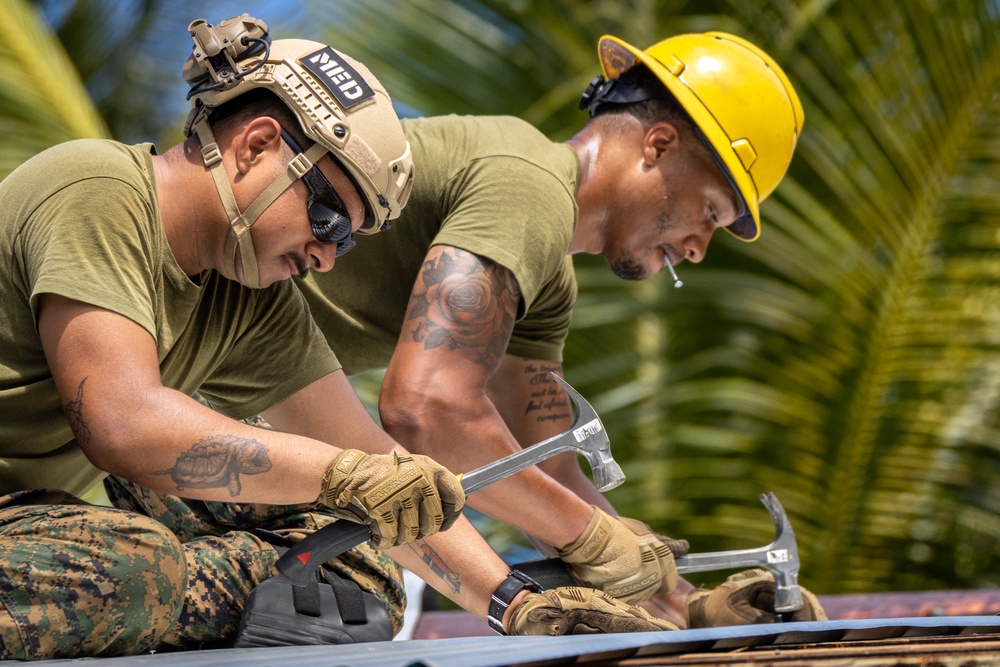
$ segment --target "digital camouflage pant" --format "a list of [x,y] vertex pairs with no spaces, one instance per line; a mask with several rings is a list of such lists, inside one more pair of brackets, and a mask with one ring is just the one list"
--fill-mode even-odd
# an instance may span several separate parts
[[[275,565],[279,554],[256,529],[260,528],[280,536],[290,543],[298,542],[307,535],[337,520],[327,510],[313,506],[283,506],[193,501],[154,492],[140,485],[112,476],[104,482],[112,505],[151,517],[171,531],[182,543],[187,554],[188,571],[186,599],[176,627],[163,640],[169,645],[187,647],[229,636],[236,630],[243,608],[243,602],[252,588],[265,579],[278,574]],[[396,634],[401,629],[406,601],[401,568],[381,551],[362,544],[326,564],[341,576],[354,581],[365,591],[372,594],[388,608]]]
[[[104,484],[115,508],[92,506],[62,492],[24,492],[0,498],[0,659],[23,659],[124,655],[211,645],[234,634],[248,593],[261,581],[277,574],[275,548],[252,531],[261,527],[294,542],[335,519],[308,506],[288,507],[184,501],[111,476]],[[401,629],[405,598],[399,566],[381,552],[361,545],[328,564],[342,576],[352,579],[387,606],[396,632]]]

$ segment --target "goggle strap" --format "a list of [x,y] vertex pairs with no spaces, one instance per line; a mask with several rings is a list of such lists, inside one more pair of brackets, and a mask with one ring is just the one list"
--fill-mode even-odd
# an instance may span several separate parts
[[203,159],[212,176],[230,224],[230,229],[224,250],[224,260],[227,272],[234,280],[237,274],[235,267],[237,246],[239,247],[244,281],[247,286],[254,288],[260,288],[259,277],[254,248],[248,231],[254,220],[248,220],[240,212],[230,185],[228,175],[225,170],[211,129],[206,116],[203,115],[196,123],[194,128],[198,135],[202,148]]
[[289,164],[284,173],[275,178],[273,182],[265,188],[243,213],[243,217],[248,220],[248,227],[289,187],[311,169],[315,164],[328,151],[320,144],[316,143],[303,153],[298,154]]
[[313,166],[327,151],[321,144],[314,144],[310,149],[296,156],[290,163],[284,172],[275,178],[255,199],[242,214],[230,219],[231,231],[227,238],[227,264],[230,260],[229,246],[233,245],[231,262],[235,263],[235,248],[238,243],[242,262],[244,278],[247,285],[254,288],[260,288],[259,276],[250,229],[255,222],[278,197],[297,180],[310,170]]

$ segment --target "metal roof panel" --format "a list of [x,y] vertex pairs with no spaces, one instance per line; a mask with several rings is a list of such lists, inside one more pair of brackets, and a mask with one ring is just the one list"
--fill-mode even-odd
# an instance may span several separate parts
[[[86,667],[122,667],[127,664],[142,667],[194,667],[217,666],[261,667],[279,665],[294,665],[298,667],[407,667],[417,665],[428,667],[498,667],[512,665],[557,665],[577,662],[610,661],[636,657],[674,656],[685,653],[742,649],[751,646],[781,646],[806,643],[839,642],[906,637],[935,637],[968,634],[1000,634],[1000,616],[971,616],[841,620],[759,625],[648,633],[546,637],[480,637],[415,640],[346,645],[243,649],[224,649],[85,660]],[[43,663],[47,666],[80,665],[77,660],[56,660]]]

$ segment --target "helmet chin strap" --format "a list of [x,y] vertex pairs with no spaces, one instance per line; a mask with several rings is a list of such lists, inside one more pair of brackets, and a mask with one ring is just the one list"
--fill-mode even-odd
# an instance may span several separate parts
[[261,287],[257,263],[250,228],[269,206],[290,186],[312,168],[328,151],[321,144],[316,143],[304,152],[296,155],[283,173],[277,176],[255,199],[244,212],[239,211],[227,174],[223,165],[220,152],[207,119],[207,115],[203,113],[193,126],[200,140],[203,161],[211,173],[228,218],[230,226],[224,251],[225,269],[230,278],[236,280],[238,275],[236,268],[236,252],[239,248],[243,277],[242,284],[257,289]]

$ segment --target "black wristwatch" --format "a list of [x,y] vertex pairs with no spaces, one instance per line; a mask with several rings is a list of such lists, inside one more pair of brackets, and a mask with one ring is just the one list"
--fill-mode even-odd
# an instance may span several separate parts
[[540,585],[528,576],[517,570],[511,570],[508,576],[500,585],[492,595],[488,609],[487,621],[491,629],[501,635],[506,635],[503,626],[503,616],[513,600],[521,591],[526,590],[540,594],[543,590]]

